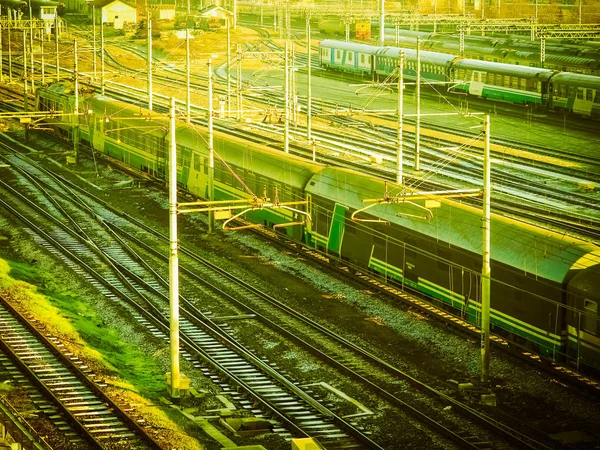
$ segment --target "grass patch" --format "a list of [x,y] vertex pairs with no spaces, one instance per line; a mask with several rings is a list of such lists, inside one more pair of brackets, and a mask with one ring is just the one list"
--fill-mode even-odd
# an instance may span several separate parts
[[142,350],[144,344],[141,338],[131,331],[131,326],[126,322],[126,318],[119,317],[113,323],[107,324],[104,318],[80,295],[76,293],[52,272],[22,263],[0,260],[0,289],[10,291],[10,295],[22,303],[25,309],[47,325],[49,329],[81,347],[82,357],[94,359],[115,373],[123,381],[146,394],[157,394],[164,391],[164,380],[163,371],[154,360]]

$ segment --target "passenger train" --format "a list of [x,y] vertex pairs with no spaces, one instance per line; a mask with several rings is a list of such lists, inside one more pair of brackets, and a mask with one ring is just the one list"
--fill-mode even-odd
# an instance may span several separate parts
[[[426,83],[433,83],[443,86],[438,88],[449,92],[466,94],[480,98],[542,108],[552,110],[573,112],[582,116],[596,118],[600,117],[600,77],[533,67],[491,62],[460,57],[448,54],[424,50],[420,52],[422,81]],[[416,49],[402,49],[395,47],[383,47],[333,40],[322,40],[319,45],[319,60],[322,67],[332,70],[347,72],[379,79],[395,78],[399,64],[400,51],[404,52],[405,60],[404,78],[415,80],[416,76],[417,54]]]
[[[214,145],[216,156],[214,189],[216,200],[251,199],[246,186],[259,198],[264,191],[273,200],[276,189],[281,202],[308,201],[304,210],[313,220],[304,222],[297,212],[284,209],[254,209],[245,218],[265,226],[296,224],[277,229],[288,236],[362,271],[368,271],[395,285],[428,296],[430,301],[459,315],[476,325],[480,322],[482,249],[481,210],[449,199],[439,200],[439,208],[427,209],[423,201],[403,201],[401,185],[384,185],[382,180],[347,169],[314,163],[273,149],[215,132]],[[506,337],[513,343],[537,350],[545,359],[600,370],[600,330],[598,318],[600,299],[600,249],[593,244],[494,214],[491,221],[491,311],[492,331]],[[80,98],[79,110],[89,112],[76,118],[68,116],[53,117],[49,124],[65,137],[71,137],[74,124],[78,121],[81,139],[99,153],[133,169],[164,180],[168,172],[169,122],[136,106],[103,96],[94,95]],[[179,124],[176,131],[178,187],[196,196],[207,198],[209,181],[207,133],[190,124]],[[37,110],[74,112],[74,97],[70,87],[59,83],[36,91]],[[363,199],[383,198],[386,188],[396,201],[383,202],[365,212],[355,213],[364,206]]]
[[[541,67],[540,56],[540,42],[530,40],[523,36],[506,35],[498,36],[465,35],[463,56],[472,59],[534,67]],[[557,42],[553,39],[546,42],[544,68],[553,70],[579,73],[596,76],[600,75],[600,51],[589,42],[579,42],[575,45],[570,42]],[[401,47],[416,48],[418,38],[422,49],[444,53],[459,54],[460,35],[456,33],[437,33],[403,30],[399,30],[397,38],[395,32],[386,30],[385,39],[387,43]]]

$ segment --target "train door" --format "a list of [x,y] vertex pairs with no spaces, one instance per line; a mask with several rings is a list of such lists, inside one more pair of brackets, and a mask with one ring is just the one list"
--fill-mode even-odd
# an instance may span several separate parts
[[590,117],[593,105],[595,92],[593,89],[581,88],[577,88],[573,101],[573,106],[572,110],[576,113],[585,116]]
[[539,87],[538,91],[541,95],[541,105],[544,107],[553,108],[553,94],[552,90],[553,90],[552,84],[545,81],[538,82]]
[[478,71],[472,71],[471,78],[469,88],[469,92],[471,95],[482,96],[483,92],[484,85],[486,78],[486,72]]
[[569,338],[568,353],[571,358],[575,360],[577,366],[579,367],[582,363],[597,367],[600,365],[600,358],[596,349],[600,346],[600,337],[598,333],[600,329],[598,311],[598,302],[589,298],[585,298],[577,300],[576,296],[570,295],[570,304],[579,304],[579,310],[572,313],[573,318],[571,323],[567,326]]
[[331,57],[332,53],[330,48],[323,47],[321,48],[320,57],[320,64],[329,66],[332,62],[332,58]]

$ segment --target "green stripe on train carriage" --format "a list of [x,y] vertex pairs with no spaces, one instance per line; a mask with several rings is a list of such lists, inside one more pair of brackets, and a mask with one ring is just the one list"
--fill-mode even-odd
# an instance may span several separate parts
[[[544,349],[551,350],[561,346],[563,340],[561,336],[553,333],[547,332],[541,329],[495,309],[491,309],[490,314],[492,323],[514,334],[522,337],[538,344]],[[480,316],[481,310],[480,304],[475,302],[470,302],[468,308],[470,314],[477,317]]]
[[328,241],[328,237],[327,237],[316,232],[313,230],[310,234],[311,239],[316,243],[319,244],[319,243],[326,247],[327,249]]
[[[600,338],[586,333],[589,335],[584,337],[579,338],[579,345],[587,348],[595,352],[600,352]],[[578,340],[576,329],[571,325],[567,325],[568,337],[568,341],[571,346],[577,346]]]
[[403,277],[403,273],[402,269],[396,267],[388,264],[383,261],[378,259],[371,256],[368,267],[381,273],[385,276],[394,279],[398,281],[402,281]]
[[[491,317],[492,323],[515,334],[530,340],[549,350],[560,346],[562,341],[561,336],[548,332],[522,321],[495,309],[491,309]],[[461,295],[441,286],[420,277],[418,283],[410,283],[417,289],[458,309],[464,308],[464,301]],[[390,277],[402,282],[402,271],[394,266],[392,266],[377,258],[371,257],[369,263],[369,267],[381,273],[386,273]],[[469,302],[467,308],[468,315],[471,319],[471,323],[476,324],[476,319],[480,314],[480,304],[475,302]]]

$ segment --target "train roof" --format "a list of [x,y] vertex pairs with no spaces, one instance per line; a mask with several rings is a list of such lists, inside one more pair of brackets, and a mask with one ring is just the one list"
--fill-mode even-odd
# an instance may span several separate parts
[[[554,54],[546,54],[546,62],[550,62],[570,66],[577,66],[590,68],[594,69],[600,67],[600,61],[591,58],[587,58],[579,56],[556,55]],[[535,55],[539,58],[539,54]]]
[[580,74],[571,72],[557,72],[551,79],[552,83],[567,84],[574,86],[584,88],[600,90],[600,77],[591,75]]
[[374,54],[382,47],[373,46],[364,44],[349,42],[334,40],[322,40],[319,45],[321,47],[355,51],[366,54]]
[[453,65],[453,69],[460,69],[486,72],[529,79],[536,78],[543,81],[549,79],[553,73],[551,70],[526,66],[503,63],[493,63],[485,61],[470,59],[457,59]]
[[[527,273],[531,273],[552,281],[563,283],[572,269],[582,269],[600,263],[600,251],[597,246],[544,229],[496,215],[492,215],[491,228],[491,251],[492,259]],[[390,204],[381,204],[368,210],[369,214],[392,223],[409,228],[436,241],[448,243],[450,248],[459,248],[478,254],[482,254],[481,210],[448,200],[441,200],[441,206],[432,210],[434,216],[429,220],[410,217],[397,217],[398,213],[423,215],[423,210],[418,209],[404,203]],[[306,189],[307,193],[323,197],[352,209],[359,209],[367,205],[362,200],[382,198],[385,189],[383,181],[347,169],[333,168],[326,168],[313,177]],[[391,195],[396,195],[402,190],[398,185],[388,185]]]
[[[420,51],[421,63],[432,63],[436,65],[447,66],[456,58],[456,56],[444,53],[427,51]],[[412,49],[392,47],[383,47],[377,53],[377,57],[386,57],[398,59],[401,51],[403,52],[407,61],[416,61],[416,49]]]
[[[283,184],[302,190],[314,173],[320,171],[323,166],[260,144],[252,144],[246,141],[215,130],[213,146],[216,154],[214,159],[219,160],[219,156],[231,165],[244,169],[251,169],[253,173],[278,180]],[[125,117],[127,127],[137,127],[151,130],[152,125],[156,125],[156,132],[163,136],[168,132],[169,121],[165,114],[152,113],[150,121],[146,120],[149,112],[144,107],[140,109],[140,105],[134,105],[100,95],[90,97],[90,104],[94,111],[105,114],[112,120],[118,120]],[[206,128],[192,125],[178,124],[177,129],[177,145],[192,148],[207,148],[208,137]],[[254,192],[260,196],[263,192]],[[245,175],[238,173],[241,178]]]
[[[243,169],[251,170],[255,175],[259,175],[276,180],[284,185],[300,190],[304,190],[304,188],[314,174],[322,170],[323,166],[283,151],[283,145],[277,149],[258,144],[249,144],[247,140],[231,136],[221,132],[214,132],[214,151],[231,166],[236,166]],[[191,135],[191,138],[198,133],[194,131],[184,131],[181,135],[182,140]],[[236,173],[243,179],[244,173]],[[262,195],[262,191],[254,193],[258,196]],[[203,129],[201,134],[207,133]]]

